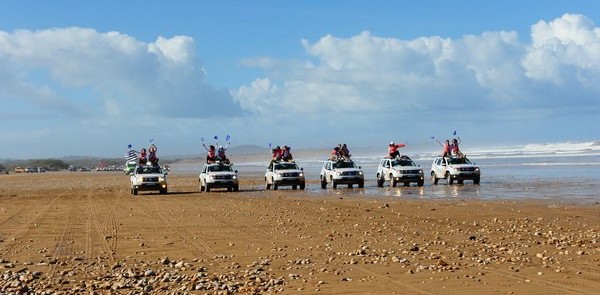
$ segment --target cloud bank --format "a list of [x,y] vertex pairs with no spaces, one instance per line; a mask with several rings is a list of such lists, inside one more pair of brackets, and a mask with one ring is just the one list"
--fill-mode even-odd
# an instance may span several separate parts
[[307,55],[306,60],[293,62],[269,61],[265,58],[257,58],[255,62],[245,62],[257,66],[263,65],[267,75],[237,89],[231,93],[244,109],[259,114],[277,113],[283,110],[306,114],[354,112],[364,114],[393,111],[398,113],[419,111],[432,112],[441,108],[448,110],[495,112],[504,116],[507,112],[534,108],[544,110],[576,106],[598,109],[600,100],[600,29],[589,19],[582,15],[566,14],[550,22],[540,21],[531,27],[531,43],[520,41],[516,31],[483,32],[479,35],[467,35],[455,40],[436,36],[407,40],[377,37],[366,31],[349,38],[338,38],[328,34],[314,43],[301,40]]
[[225,89],[217,89],[204,82],[206,72],[196,54],[197,50],[193,39],[187,36],[159,37],[154,42],[146,43],[118,32],[100,33],[92,29],[72,27],[32,31],[22,30],[11,33],[0,31],[0,105],[4,106],[4,117],[11,113],[30,113],[50,117],[111,117],[120,118],[135,115],[144,115],[180,118],[241,115],[242,111]]

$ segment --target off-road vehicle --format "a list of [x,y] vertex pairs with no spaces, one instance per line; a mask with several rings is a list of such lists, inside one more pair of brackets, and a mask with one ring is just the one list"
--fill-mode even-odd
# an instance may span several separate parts
[[229,191],[239,191],[239,184],[237,170],[233,171],[232,164],[215,163],[210,164],[205,164],[203,167],[198,179],[199,181],[199,191],[202,192],[202,191],[209,192],[213,189],[218,188],[225,188]]
[[446,179],[449,184],[453,184],[456,180],[460,185],[466,180],[472,180],[474,184],[480,184],[480,168],[465,157],[438,157],[432,162],[431,173],[431,180],[432,184],[437,184],[439,179]]
[[305,189],[305,180],[303,168],[299,168],[297,164],[293,162],[277,161],[272,164],[267,170],[265,174],[266,189],[268,190],[272,188],[273,190],[277,190],[280,186],[291,186],[294,190],[298,188]]
[[384,181],[389,181],[391,186],[395,187],[399,182],[407,186],[412,182],[416,183],[419,187],[424,185],[424,171],[407,156],[402,156],[394,159],[388,158],[382,159],[379,164],[376,176],[378,187],[383,187]]
[[159,166],[149,166],[145,165],[143,166],[137,166],[130,177],[131,188],[131,192],[133,195],[137,195],[139,191],[158,191],[162,194],[166,194],[168,189],[167,181],[167,177],[166,175]]
[[347,184],[350,189],[356,183],[360,189],[364,187],[364,176],[361,167],[357,166],[351,159],[347,159],[345,160],[328,160],[324,162],[320,175],[321,188],[325,189],[330,182],[335,190],[339,184]]

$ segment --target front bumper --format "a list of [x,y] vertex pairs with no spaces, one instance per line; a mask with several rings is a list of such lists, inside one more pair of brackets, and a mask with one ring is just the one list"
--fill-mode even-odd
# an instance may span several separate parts
[[167,190],[168,186],[167,187],[167,183],[153,182],[145,182],[147,183],[143,183],[135,185],[134,184],[134,188],[141,191],[146,191],[163,190]]
[[454,174],[450,174],[450,177],[454,180],[471,180],[480,179],[480,173],[468,173],[462,172],[460,173]]
[[277,185],[281,186],[292,185],[304,185],[305,183],[305,178],[297,177],[284,177],[280,178],[275,178],[274,181]]
[[417,182],[424,181],[424,175],[418,174],[401,174],[403,175],[398,175],[394,176],[394,180],[397,182]]

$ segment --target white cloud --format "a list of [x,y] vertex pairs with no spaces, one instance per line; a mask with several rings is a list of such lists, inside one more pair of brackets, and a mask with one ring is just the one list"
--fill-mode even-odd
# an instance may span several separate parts
[[516,32],[484,32],[479,35],[466,35],[456,40],[434,36],[407,40],[377,37],[366,31],[347,39],[326,35],[314,43],[301,40],[308,57],[304,62],[275,62],[262,60],[251,65],[264,68],[269,74],[231,93],[247,109],[264,114],[272,114],[286,110],[301,113],[354,111],[363,114],[371,112],[388,112],[392,106],[397,112],[426,111],[438,108],[467,111],[480,110],[489,111],[561,106],[566,95],[575,96],[569,102],[598,105],[600,86],[600,30],[584,16],[567,14],[548,23],[542,21],[532,26],[532,44],[520,41]]
[[526,76],[536,81],[547,82],[561,88],[574,87],[592,88],[595,93],[600,90],[600,28],[595,27],[591,20],[582,15],[565,14],[561,17],[549,22],[541,21],[532,26],[532,43],[523,59],[523,64],[526,70]]
[[133,114],[141,114],[170,117],[190,117],[241,114],[241,109],[235,103],[227,91],[215,89],[204,82],[205,70],[197,57],[193,39],[186,36],[175,36],[171,38],[158,37],[155,42],[146,43],[119,32],[100,33],[92,29],[73,27],[34,31],[22,30],[11,33],[0,31],[0,65],[4,66],[0,73],[3,78],[0,100],[14,105],[19,104],[28,108],[39,109],[50,115],[69,116],[83,114],[95,116],[125,116]]

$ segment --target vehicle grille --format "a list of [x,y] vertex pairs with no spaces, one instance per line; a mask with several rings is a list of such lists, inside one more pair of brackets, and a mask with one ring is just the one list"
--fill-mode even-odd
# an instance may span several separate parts
[[214,179],[232,179],[233,177],[233,175],[216,175],[215,174]]
[[143,177],[143,182],[158,182],[158,177]]
[[471,172],[475,171],[475,168],[473,167],[463,167],[461,168],[456,169],[459,171]]
[[420,173],[419,170],[405,170],[401,172],[404,174],[418,174]]
[[340,174],[343,176],[355,176],[360,174],[356,171],[345,171]]
[[291,172],[293,173],[283,173],[282,176],[285,177],[299,177],[299,173],[295,172]]

